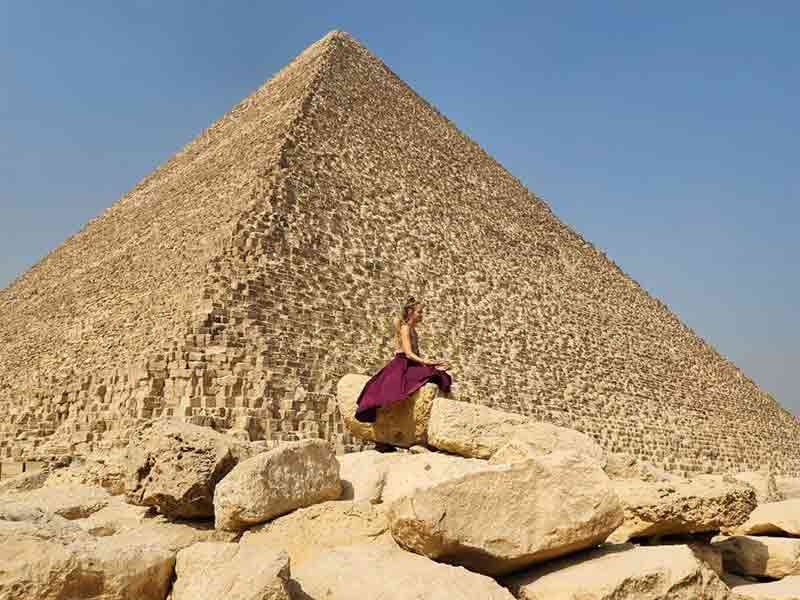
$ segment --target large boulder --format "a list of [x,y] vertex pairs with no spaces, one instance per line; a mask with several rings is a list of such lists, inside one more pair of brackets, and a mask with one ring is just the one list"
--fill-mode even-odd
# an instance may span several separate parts
[[720,530],[729,531],[744,522],[756,505],[755,490],[744,484],[711,480],[707,481],[691,480],[666,483],[655,483],[626,479],[613,481],[613,487],[623,504],[625,517],[624,522],[608,539],[614,542],[624,542],[633,538],[658,536],[672,534],[695,533]]
[[379,542],[387,538],[391,538],[387,516],[382,508],[367,501],[330,501],[300,509],[244,532],[239,545],[268,549],[281,548],[288,552],[292,565],[296,566],[330,549],[355,544],[366,544]]
[[765,536],[737,536],[721,536],[714,539],[714,546],[722,552],[724,570],[736,574],[762,577],[779,578],[789,575],[800,575],[800,539]]
[[474,571],[490,575],[499,575],[601,543],[623,521],[622,509],[608,479],[599,466],[583,461],[579,455],[559,452],[508,465],[491,466],[426,487],[418,488],[388,505],[392,536],[404,548],[440,561],[464,566]]
[[253,547],[244,547],[234,543],[207,542],[193,545],[179,552],[175,566],[176,580],[169,600],[285,600],[291,600],[288,589],[289,577],[289,558],[285,552]]
[[121,495],[125,493],[126,463],[125,454],[121,451],[113,451],[106,453],[95,453],[80,459],[73,460],[69,466],[52,470],[44,485],[48,486],[79,485],[98,487],[105,489],[110,495]]
[[339,473],[339,464],[331,448],[324,440],[312,439],[284,444],[240,463],[216,486],[214,497],[215,524],[217,528],[232,531],[241,530],[305,506],[339,498],[341,494],[341,483]]
[[125,453],[126,467],[126,499],[133,504],[156,507],[158,511],[172,518],[204,519],[213,516],[213,499],[216,486],[236,464],[242,452],[242,443],[208,428],[172,420],[158,420],[146,423],[133,431]]
[[730,588],[733,600],[800,600],[800,576],[788,576],[781,580],[767,583],[758,583],[732,575],[727,575],[722,578]]
[[465,457],[485,459],[491,458],[503,447],[505,452],[492,461],[498,463],[508,463],[534,456],[542,456],[555,451],[570,451],[580,455],[586,460],[602,467],[605,463],[605,453],[590,437],[580,432],[546,423],[529,421],[526,417],[489,408],[481,405],[442,398],[435,398],[428,423],[428,444],[436,448]]
[[378,409],[375,423],[364,423],[355,419],[357,401],[361,391],[369,379],[368,375],[348,374],[340,379],[337,386],[337,399],[339,409],[346,426],[355,437],[365,440],[405,447],[426,443],[428,422],[433,400],[438,393],[438,386],[432,383],[426,384],[407,398],[392,405],[385,409]]
[[108,600],[163,600],[169,588],[174,564],[174,552],[155,543],[133,543],[128,539],[115,536],[95,538],[60,517],[51,516],[47,522],[11,522],[0,519],[0,598],[19,600],[61,600],[69,598]]
[[700,600],[729,600],[728,588],[718,576],[685,545],[639,547],[628,544],[604,546],[594,550],[568,556],[507,577],[501,581],[520,600]]
[[20,504],[46,512],[58,515],[68,520],[84,518],[99,511],[108,505],[111,498],[107,492],[101,489],[77,485],[65,485],[54,487],[44,487],[25,492],[7,495],[0,499],[0,514],[9,511],[14,504]]
[[778,502],[761,504],[750,513],[746,521],[740,525],[736,532],[743,535],[777,535],[800,536],[800,499],[791,499]]
[[463,568],[440,564],[423,557],[403,551],[390,542],[335,548],[299,565],[292,567],[291,591],[293,600],[352,600],[358,598],[373,600],[513,600],[513,596],[491,578],[471,572]]

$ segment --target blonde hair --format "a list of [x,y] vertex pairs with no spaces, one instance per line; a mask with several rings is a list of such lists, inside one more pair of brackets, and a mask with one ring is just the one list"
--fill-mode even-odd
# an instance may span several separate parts
[[411,295],[401,309],[399,315],[395,316],[392,321],[393,337],[396,343],[400,344],[400,334],[401,326],[406,323],[413,312],[414,308],[421,304]]

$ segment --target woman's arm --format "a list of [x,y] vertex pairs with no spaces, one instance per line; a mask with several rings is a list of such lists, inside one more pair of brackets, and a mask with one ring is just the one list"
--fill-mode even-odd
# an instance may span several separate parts
[[432,361],[428,361],[417,355],[413,352],[411,342],[410,330],[409,325],[403,324],[400,329],[401,346],[403,351],[408,358],[427,365],[437,364]]

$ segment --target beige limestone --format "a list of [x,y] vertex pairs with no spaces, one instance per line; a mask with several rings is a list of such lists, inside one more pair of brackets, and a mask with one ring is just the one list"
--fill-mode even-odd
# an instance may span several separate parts
[[739,526],[736,532],[743,535],[777,535],[800,536],[800,499],[791,499],[777,502],[761,504],[750,513],[746,521]]
[[610,479],[635,479],[652,482],[671,481],[678,481],[682,479],[647,462],[638,459],[634,456],[623,453],[608,453],[604,470]]
[[31,473],[26,473],[5,479],[0,484],[0,496],[12,493],[30,491],[40,488],[44,485],[50,475],[49,470],[44,469]]
[[341,500],[368,501],[375,504],[380,503],[387,473],[391,466],[405,457],[401,454],[394,452],[381,453],[371,449],[366,451],[350,453],[337,457],[340,467],[340,476],[342,487]]
[[785,499],[789,499],[800,498],[800,478],[796,477],[784,477],[778,476],[776,479],[776,485],[778,489],[778,493]]
[[161,513],[174,518],[207,518],[213,515],[213,500],[215,487],[236,464],[235,449],[236,441],[209,428],[173,421],[154,421],[133,432],[126,451],[126,498],[130,503],[147,506],[155,506]]
[[103,487],[110,495],[121,495],[125,493],[126,460],[122,451],[114,451],[113,452],[92,454],[79,462],[75,462],[67,467],[53,470],[46,481],[45,486],[72,484]]
[[432,403],[438,392],[438,387],[434,384],[426,384],[407,398],[385,409],[378,409],[375,423],[364,423],[355,419],[356,404],[359,394],[370,377],[356,374],[347,374],[338,381],[337,388],[337,398],[339,411],[349,431],[358,438],[375,442],[381,442],[403,447],[408,447],[426,443],[428,422]]
[[192,545],[178,553],[175,567],[176,579],[169,600],[280,600],[291,600],[288,589],[289,575],[289,556],[283,551],[252,547],[244,547],[235,543],[208,542]]
[[104,490],[85,486],[71,485],[45,487],[26,492],[22,492],[0,498],[0,514],[11,509],[9,505],[16,504],[58,515],[69,520],[85,518],[99,511],[108,505],[111,497]]
[[355,544],[377,543],[390,538],[388,519],[383,509],[366,501],[329,501],[300,509],[244,532],[240,542],[241,546],[251,546],[267,549],[281,548],[287,551],[293,567],[333,548]]
[[354,545],[333,549],[292,568],[292,600],[352,600],[367,597],[372,600],[513,600],[513,596],[489,577],[470,572],[464,568],[441,564],[397,548],[393,543]]
[[339,464],[328,444],[321,440],[307,440],[300,442],[288,443],[239,463],[216,487],[214,498],[215,525],[219,529],[234,531],[243,529],[297,509],[328,500],[338,499],[341,494],[341,483],[339,473]]
[[444,398],[436,398],[433,403],[428,428],[428,443],[435,448],[466,457],[488,459],[511,441],[516,444],[506,450],[506,458],[498,457],[498,462],[515,460],[527,456],[544,455],[554,451],[567,449],[582,454],[585,458],[603,466],[605,462],[604,452],[591,438],[577,431],[544,423],[533,422],[517,414],[508,413],[483,406]]
[[730,530],[742,524],[756,505],[755,491],[747,485],[713,480],[693,480],[656,483],[626,479],[613,481],[613,487],[624,507],[625,517],[624,522],[608,539],[614,542],[624,542],[632,538],[722,530]]
[[714,539],[714,546],[722,552],[724,568],[728,572],[743,575],[776,578],[781,578],[788,575],[800,575],[800,539],[765,536],[736,536],[719,536]]
[[763,470],[741,472],[733,475],[734,478],[749,484],[755,489],[757,498],[758,504],[780,501],[786,499],[778,487],[774,472],[768,469],[761,469]]
[[520,600],[730,600],[728,589],[718,576],[685,545],[638,547],[628,544],[604,546],[594,550],[571,555],[534,567],[527,571],[507,577],[501,581]]
[[583,462],[580,456],[570,453],[553,453],[508,465],[498,465],[450,479],[432,486],[417,489],[411,494],[398,498],[388,506],[392,537],[404,548],[443,562],[462,565],[474,571],[492,575],[502,574],[601,543],[623,521],[622,509],[607,477],[597,465]]
[[757,583],[733,576],[725,576],[724,580],[730,587],[732,595],[732,600],[800,600],[800,576],[790,576],[778,581],[763,583]]

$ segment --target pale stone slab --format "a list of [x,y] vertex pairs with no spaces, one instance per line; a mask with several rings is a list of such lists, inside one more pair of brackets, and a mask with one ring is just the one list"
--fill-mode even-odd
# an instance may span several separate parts
[[726,575],[723,579],[729,586],[731,590],[733,600],[800,600],[800,576],[788,576],[781,580],[767,583],[755,583],[732,576]]
[[[428,426],[428,444],[436,448],[465,457],[487,459],[491,458],[498,464],[523,460],[530,456],[542,456],[558,450],[568,450],[582,455],[584,459],[603,466],[605,462],[605,455],[602,449],[588,436],[577,431],[541,422],[533,422],[522,416],[493,409],[481,405],[442,398],[436,398],[433,403]],[[495,457],[496,453],[505,446],[503,453]]]
[[722,552],[724,567],[726,571],[737,574],[763,577],[780,578],[790,575],[800,575],[800,539],[765,536],[736,536],[726,537],[720,536],[714,539],[714,546]]
[[800,498],[795,498],[778,502],[761,504],[751,512],[747,520],[737,529],[736,533],[747,535],[772,534],[777,535],[800,536]]
[[388,506],[393,538],[403,547],[436,560],[465,566],[471,570],[491,575],[499,575],[601,543],[623,520],[622,508],[608,478],[599,466],[585,462],[577,454],[562,452],[534,458],[508,465],[495,465],[427,487],[417,489],[411,494],[399,497]]
[[35,508],[45,512],[56,514],[68,520],[85,518],[99,511],[108,505],[111,499],[108,493],[101,489],[78,485],[64,485],[55,487],[43,487],[30,491],[7,495],[0,500],[0,513],[11,510],[11,504],[22,504],[30,508]]
[[791,499],[800,498],[800,478],[794,477],[788,477],[778,476],[776,479],[776,484],[778,491],[785,500]]
[[651,464],[646,461],[639,460],[634,456],[623,453],[608,453],[604,470],[609,477],[616,480],[623,479],[634,479],[652,482],[660,482],[679,481],[683,479]]
[[382,507],[366,501],[329,501],[300,509],[244,532],[240,542],[241,546],[251,546],[268,549],[281,548],[288,552],[292,565],[296,566],[324,552],[336,547],[377,542],[390,537],[388,519]]
[[625,521],[608,539],[614,542],[624,542],[632,538],[733,529],[745,521],[756,505],[755,491],[742,483],[728,483],[714,480],[702,481],[696,480],[678,481],[667,483],[655,483],[626,479],[613,481],[613,487],[622,502],[625,512]]
[[579,553],[537,566],[527,571],[504,578],[502,582],[520,600],[729,600],[728,588],[715,573],[685,545],[638,547],[630,544],[604,546],[595,550]]
[[355,419],[358,396],[369,379],[367,375],[347,374],[338,381],[337,388],[337,399],[340,412],[346,426],[354,436],[364,440],[386,443],[402,447],[408,447],[426,443],[428,424],[432,403],[438,392],[438,386],[432,383],[426,384],[407,398],[385,409],[378,408],[375,423],[364,423]]
[[292,580],[291,587],[293,600],[352,600],[357,599],[388,600],[513,600],[513,596],[491,578],[471,572],[464,568],[441,564],[418,555],[403,551],[391,543],[346,546],[333,549],[292,568]]
[[339,464],[329,445],[323,440],[314,439],[284,444],[240,463],[216,486],[214,497],[215,524],[217,528],[232,531],[244,529],[299,508],[328,500],[338,499],[341,494],[341,483],[339,473]]
[[244,547],[235,543],[208,542],[192,545],[178,553],[175,568],[176,580],[169,600],[285,600],[291,600],[288,589],[289,575],[289,557],[284,551],[252,547]]

